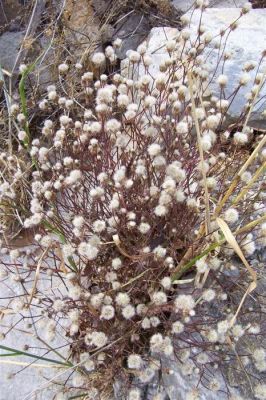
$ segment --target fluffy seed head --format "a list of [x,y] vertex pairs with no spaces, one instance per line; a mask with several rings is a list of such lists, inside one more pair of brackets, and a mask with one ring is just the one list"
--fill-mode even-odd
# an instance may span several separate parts
[[239,217],[239,215],[238,211],[234,208],[228,208],[230,209],[226,210],[224,215],[225,221],[232,224],[238,221]]
[[134,317],[136,312],[134,306],[130,304],[129,304],[122,309],[122,314],[124,318],[128,320]]
[[133,369],[141,369],[143,365],[143,361],[140,355],[136,354],[130,354],[127,360],[128,368]]
[[192,310],[195,306],[195,302],[192,296],[190,295],[180,295],[174,300],[175,308],[176,312],[188,312]]

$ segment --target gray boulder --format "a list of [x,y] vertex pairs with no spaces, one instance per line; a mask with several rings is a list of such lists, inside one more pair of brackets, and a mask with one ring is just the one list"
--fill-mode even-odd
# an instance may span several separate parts
[[3,68],[9,70],[7,71],[11,71],[15,63],[16,58],[21,45],[22,40],[24,36],[24,33],[20,31],[15,31],[17,32],[4,32],[0,37],[0,63]]
[[[232,93],[234,89],[238,84],[239,77],[242,73],[242,68],[245,63],[252,60],[258,63],[261,61],[260,72],[266,68],[266,56],[261,62],[262,52],[266,50],[266,9],[256,9],[241,17],[238,28],[231,32],[226,42],[226,51],[231,54],[231,58],[225,62],[223,73],[228,76],[228,89],[225,90],[225,98]],[[190,26],[191,38],[196,37],[200,19],[205,28],[205,32],[209,32],[213,38],[217,36],[222,28],[226,28],[239,17],[241,9],[235,8],[208,8],[202,15],[199,9],[186,13],[191,19]],[[152,29],[147,39],[148,54],[152,57],[153,62],[149,68],[151,75],[155,78],[159,73],[159,67],[169,56],[164,46],[167,40],[174,38],[178,35],[178,29],[169,27],[159,27]],[[209,73],[212,78],[210,88],[214,95],[221,94],[216,83],[216,79],[221,72],[222,67],[221,65],[216,69],[217,61],[219,54],[215,46],[213,40],[206,47],[203,53],[209,69]],[[250,80],[248,84],[240,88],[230,106],[229,113],[234,120],[243,112],[246,101],[246,97],[254,83],[257,67],[250,74]],[[265,127],[265,118],[262,114],[266,107],[266,86],[264,83],[250,118],[250,125],[259,128]],[[140,74],[144,73],[144,68],[140,68]]]

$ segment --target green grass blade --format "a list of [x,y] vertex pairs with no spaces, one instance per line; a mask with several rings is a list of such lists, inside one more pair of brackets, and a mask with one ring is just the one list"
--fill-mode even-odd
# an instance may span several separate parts
[[58,236],[62,244],[66,244],[66,240],[65,237],[61,231],[57,228],[56,228],[46,220],[43,220],[43,224],[47,229],[48,227],[49,231],[53,233],[57,236]]
[[49,350],[55,354],[60,358],[62,359],[71,366],[73,366],[73,364],[69,361],[67,361],[65,357],[61,355],[58,351],[51,346],[42,339],[39,337],[38,336],[38,340],[43,344],[49,348]]
[[0,357],[10,357],[20,355],[20,353],[19,352],[16,352],[12,353],[8,353],[0,354]]
[[29,147],[31,139],[30,135],[28,117],[27,101],[26,90],[26,80],[28,76],[35,68],[39,60],[41,59],[43,52],[42,52],[32,64],[28,65],[22,73],[21,78],[19,82],[19,93],[22,111],[26,119],[24,126],[24,129],[27,135],[26,139],[23,142],[23,144],[27,150],[28,146]]
[[220,246],[224,243],[224,238],[222,241],[216,242],[212,244],[205,250],[203,252],[196,256],[183,266],[181,267],[180,271],[178,271],[172,275],[171,280],[174,281],[179,279],[183,274],[187,272],[195,265],[196,261],[197,261],[207,255],[216,248]]
[[[62,244],[66,244],[66,240],[64,235],[63,234],[59,229],[52,226],[48,221],[44,220],[43,222],[44,226],[50,230],[53,233],[57,236],[58,236]],[[69,257],[67,258],[70,265],[69,267],[73,272],[77,272],[77,270],[78,270],[75,262],[73,258],[74,257]]]
[[68,367],[72,366],[68,363],[63,362],[45,357],[35,355],[35,354],[30,353],[13,348],[1,345],[0,344],[0,349],[4,350],[9,351],[11,352],[10,356],[16,355],[13,353],[17,353],[18,356],[23,355],[40,360],[45,361],[47,361],[55,364],[64,365]]

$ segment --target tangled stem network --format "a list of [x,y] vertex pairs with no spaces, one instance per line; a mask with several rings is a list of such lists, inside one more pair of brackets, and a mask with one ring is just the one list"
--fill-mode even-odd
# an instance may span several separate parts
[[[265,332],[265,310],[258,283],[262,271],[259,262],[251,267],[247,259],[266,244],[265,193],[262,178],[266,160],[265,136],[249,127],[249,118],[265,80],[263,69],[264,53],[258,63],[253,85],[237,124],[227,125],[228,110],[239,89],[249,81],[256,66],[253,62],[246,63],[238,82],[230,82],[225,74],[211,76],[205,56],[205,49],[212,43],[220,55],[216,70],[225,65],[230,56],[224,49],[241,16],[249,11],[248,3],[233,23],[214,38],[200,24],[196,37],[192,35],[187,17],[181,17],[184,28],[164,44],[166,56],[157,73],[152,73],[153,59],[144,43],[135,51],[131,50],[118,71],[116,50],[122,43],[118,39],[102,53],[94,53],[86,65],[68,61],[60,63],[58,82],[47,87],[47,93],[39,102],[37,136],[33,131],[29,116],[22,112],[20,104],[12,104],[11,113],[17,127],[17,156],[1,153],[0,207],[3,212],[1,251],[1,283],[13,285],[17,294],[5,305],[29,334],[33,333],[54,357],[58,358],[68,377],[59,390],[56,399],[83,393],[86,398],[106,398],[116,381],[123,382],[126,399],[141,399],[143,386],[157,380],[166,358],[179,365],[181,374],[194,376],[195,391],[187,394],[187,399],[200,398],[201,387],[230,396],[233,392],[227,383],[227,373],[231,365],[237,365],[240,373],[249,380],[256,399],[266,399],[266,389],[260,374],[266,371],[265,349],[259,343]],[[21,247],[11,236],[7,213],[30,238],[29,243]],[[63,337],[66,357],[52,344]],[[219,95],[211,93],[211,85],[216,80]],[[157,396],[163,396],[164,387],[159,381]],[[255,353],[247,344],[252,340],[257,343]],[[3,340],[12,334],[12,330],[0,333]],[[198,1],[196,6],[204,12],[206,3]],[[22,200],[17,187],[23,187],[25,195]],[[225,89],[233,86],[232,94],[226,96]],[[33,356],[28,345],[23,355]]]

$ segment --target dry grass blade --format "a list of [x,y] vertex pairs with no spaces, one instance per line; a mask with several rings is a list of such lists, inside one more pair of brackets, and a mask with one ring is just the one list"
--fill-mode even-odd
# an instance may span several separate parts
[[47,247],[44,251],[39,260],[36,269],[35,276],[32,290],[31,291],[31,292],[28,304],[27,306],[29,307],[31,303],[33,298],[36,291],[36,288],[39,277],[41,265],[44,258],[48,252],[49,251],[49,247]]
[[57,252],[60,259],[60,269],[63,273],[67,273],[67,270],[65,264],[63,253],[61,248],[59,244],[58,243]]
[[244,226],[238,229],[235,233],[235,234],[239,234],[247,232],[251,230],[258,225],[264,223],[262,222],[266,221],[266,215],[263,215],[263,216],[253,221],[252,221]]
[[119,289],[121,289],[133,283],[144,275],[148,272],[149,272],[149,269],[148,269],[144,271],[140,274],[130,280],[121,286],[120,287]]
[[210,231],[210,217],[209,196],[207,182],[205,167],[204,160],[204,155],[201,140],[201,134],[200,129],[199,122],[197,117],[196,108],[193,91],[193,79],[191,73],[188,73],[188,78],[190,97],[191,97],[192,111],[194,121],[197,135],[197,140],[200,157],[201,170],[203,178],[204,183],[205,201],[205,216],[206,233],[207,235]]
[[232,247],[248,270],[255,283],[257,279],[256,273],[249,265],[244,255],[235,238],[235,237],[227,224],[223,219],[219,218],[216,219],[216,220],[225,237],[227,241]]
[[203,277],[201,273],[197,273],[196,277],[195,278],[195,287],[199,288],[203,288],[206,281],[208,277],[209,273],[210,270],[208,269],[204,272]]
[[261,174],[266,171],[266,160],[257,170],[252,178],[249,183],[245,186],[234,200],[233,203],[234,205],[238,203],[247,193],[248,191],[253,185]]
[[6,315],[10,314],[14,314],[14,311],[11,309],[1,309],[0,312],[0,320],[3,320]]
[[239,257],[247,269],[251,276],[253,280],[249,285],[241,301],[235,314],[231,320],[230,322],[230,326],[233,326],[241,308],[248,294],[250,293],[256,288],[257,284],[257,275],[255,271],[251,268],[245,257],[232,232],[229,227],[223,219],[219,218],[216,219],[216,220],[220,228],[223,233],[226,240],[231,246]]
[[11,135],[12,137],[11,130],[11,113],[10,109],[11,105],[11,96],[10,96],[6,86],[4,75],[8,76],[10,79],[11,75],[8,71],[7,71],[2,68],[0,63],[0,84],[1,82],[0,89],[3,87],[3,89],[6,105],[8,113],[8,125],[9,129],[8,146],[9,153],[12,154],[12,144]]
[[257,155],[260,150],[262,149],[266,142],[266,135],[265,135],[254,150],[248,159],[241,168],[229,187],[227,191],[223,197],[218,204],[215,211],[215,216],[219,215],[224,205],[229,198],[233,193],[239,182],[242,174],[246,171],[249,166],[253,161]]
[[19,366],[24,366],[28,368],[28,367],[39,368],[57,368],[55,369],[61,368],[65,368],[65,366],[55,365],[57,366],[53,365],[43,364],[22,362],[9,360],[0,360],[0,364],[9,364]]
[[265,134],[257,146],[252,153],[248,159],[241,168],[239,172],[238,171],[238,175],[240,178],[242,174],[246,171],[249,166],[253,161],[259,152],[264,146],[266,143],[266,134]]
[[194,278],[189,278],[191,279],[187,279],[177,280],[173,281],[173,284],[181,285],[191,283],[194,281]]

